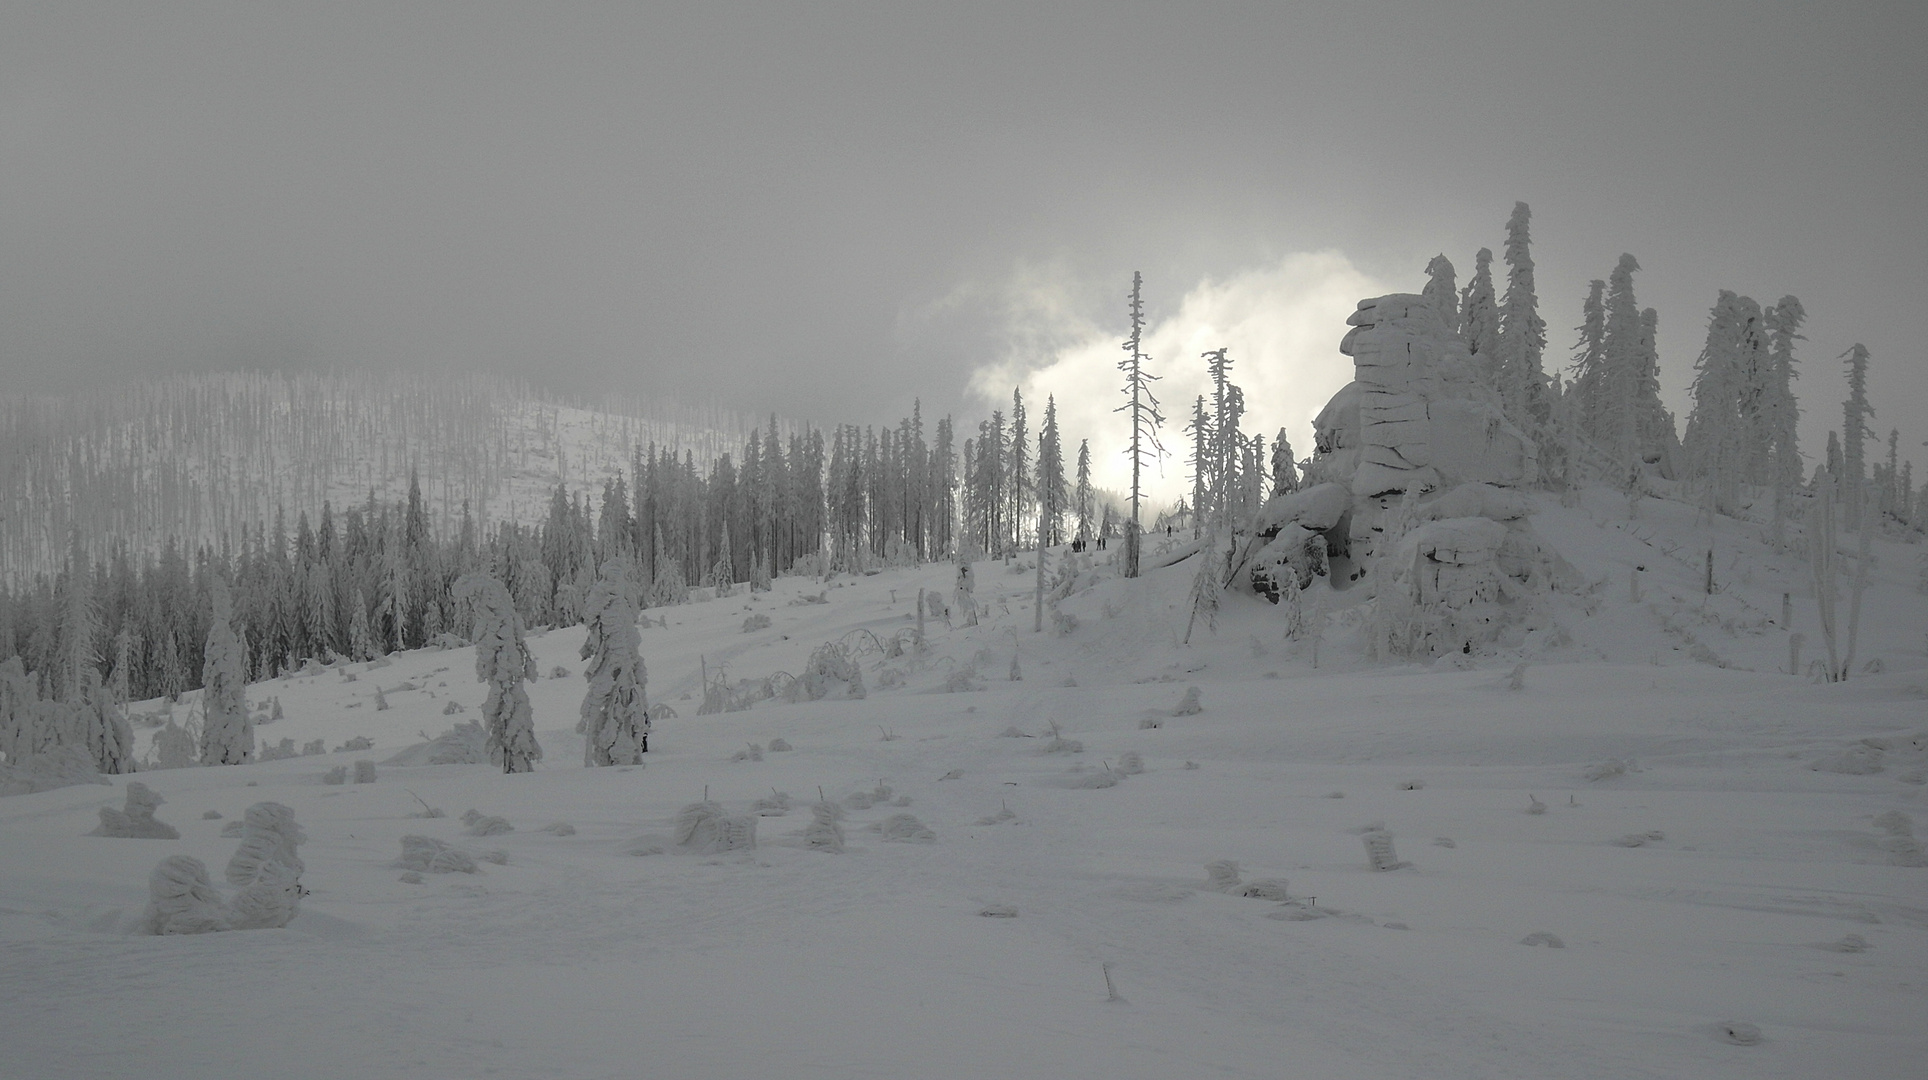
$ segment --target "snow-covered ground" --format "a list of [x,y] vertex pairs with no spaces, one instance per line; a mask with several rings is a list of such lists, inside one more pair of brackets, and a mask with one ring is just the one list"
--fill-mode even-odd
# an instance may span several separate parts
[[[417,652],[252,686],[250,700],[278,698],[286,717],[258,730],[261,741],[368,738],[374,748],[241,766],[144,773],[179,841],[87,837],[123,788],[85,785],[0,800],[0,1070],[5,1077],[1191,1077],[1919,1077],[1928,1045],[1928,875],[1899,829],[1928,834],[1928,670],[1915,547],[1879,542],[1857,661],[1884,669],[1832,686],[1789,675],[1783,592],[1812,659],[1821,647],[1803,562],[1771,554],[1751,524],[1698,525],[1691,507],[1649,499],[1635,520],[1604,490],[1569,510],[1542,496],[1535,525],[1596,588],[1549,602],[1549,625],[1520,648],[1421,666],[1368,664],[1349,593],[1324,593],[1329,623],[1317,642],[1283,640],[1277,608],[1239,596],[1184,648],[1189,561],[1133,582],[1090,571],[1064,607],[1080,624],[1066,637],[1032,632],[1031,572],[978,563],[979,626],[929,624],[926,656],[862,655],[869,695],[699,716],[701,663],[747,679],[800,670],[813,647],[911,628],[919,587],[950,591],[950,565],[830,580],[780,579],[774,591],[646,612],[669,623],[642,631],[652,699],[681,713],[658,723],[646,767],[584,769],[574,723],[582,692],[579,628],[531,636],[543,677],[529,687],[546,760],[532,775],[502,776],[486,765],[381,765],[374,784],[324,785],[329,767],[393,757],[478,711],[471,652]],[[219,833],[259,799],[286,803],[306,830],[303,912],[286,929],[156,938],[136,933],[153,864],[178,853],[221,867],[237,844]],[[639,836],[671,841],[678,809],[708,797],[735,815],[783,791],[790,811],[758,819],[754,852],[629,855]],[[507,859],[409,884],[393,864],[410,833]],[[843,853],[803,846],[818,793],[845,808]],[[1287,902],[1211,888],[1206,864],[1236,859],[1245,882],[1286,879]],[[1380,822],[1408,867],[1371,870],[1363,833]],[[935,839],[899,843],[868,827],[911,813]],[[460,818],[469,808],[508,819],[515,832],[470,838]],[[1172,716],[1189,686],[1201,688],[1202,712]],[[942,692],[967,667],[982,689]],[[1703,589],[1711,540],[1717,591]]]

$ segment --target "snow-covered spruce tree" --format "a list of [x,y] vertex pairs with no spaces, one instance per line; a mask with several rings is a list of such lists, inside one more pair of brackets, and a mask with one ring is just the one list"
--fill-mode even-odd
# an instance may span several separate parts
[[1582,435],[1597,444],[1604,441],[1603,432],[1607,425],[1606,406],[1609,378],[1605,356],[1606,319],[1604,298],[1606,282],[1595,278],[1590,284],[1589,294],[1583,303],[1583,317],[1570,368],[1572,380],[1565,394],[1571,419]]
[[1747,342],[1760,322],[1760,311],[1752,300],[1722,289],[1710,317],[1707,339],[1696,365],[1696,375],[1691,391],[1694,403],[1682,444],[1693,472],[1702,486],[1702,499],[1708,510],[1730,513],[1735,509],[1745,464],[1742,458],[1741,382],[1740,359]]
[[1492,272],[1493,255],[1490,249],[1481,248],[1476,255],[1475,272],[1462,294],[1459,307],[1461,330],[1474,361],[1476,371],[1487,385],[1497,393],[1500,381],[1498,343],[1500,320]]
[[1300,482],[1295,463],[1293,451],[1285,428],[1281,427],[1277,433],[1271,453],[1271,495],[1275,496],[1297,490]]
[[637,765],[647,748],[649,729],[646,668],[640,654],[640,638],[637,627],[636,586],[629,580],[627,561],[613,558],[602,565],[601,575],[586,597],[584,616],[586,634],[580,657],[590,662],[585,674],[588,683],[577,731],[585,736],[585,766]]
[[10,765],[17,765],[40,749],[37,730],[38,694],[33,678],[26,673],[22,659],[17,655],[0,662],[0,758]]
[[1090,469],[1091,461],[1088,440],[1081,440],[1077,463],[1074,499],[1077,522],[1076,538],[1081,541],[1089,541],[1095,537],[1094,498]]
[[1794,342],[1806,339],[1798,332],[1805,319],[1805,311],[1798,299],[1789,295],[1764,312],[1772,368],[1768,391],[1763,403],[1763,413],[1769,439],[1768,453],[1774,499],[1774,535],[1778,544],[1784,527],[1789,501],[1802,481],[1805,469],[1799,457],[1797,433],[1799,410],[1791,384],[1797,378]]
[[534,733],[530,705],[522,683],[536,676],[535,662],[524,641],[522,621],[505,586],[493,577],[471,573],[456,581],[454,593],[469,603],[473,611],[477,678],[489,688],[482,712],[491,759],[508,773],[529,772],[542,755]]
[[211,582],[212,618],[205,646],[202,678],[204,704],[199,759],[202,765],[242,764],[252,760],[255,746],[253,723],[246,707],[246,646],[232,627],[232,604],[227,584],[217,575]]
[[1183,430],[1192,436],[1192,451],[1190,464],[1192,471],[1191,519],[1194,539],[1201,536],[1208,517],[1202,510],[1208,503],[1215,452],[1211,418],[1202,394],[1196,396],[1194,410],[1191,419]]
[[1634,296],[1633,273],[1640,267],[1632,254],[1623,254],[1610,276],[1605,301],[1601,352],[1606,378],[1599,427],[1595,437],[1612,456],[1617,481],[1632,489],[1638,482],[1645,451],[1640,442],[1639,418],[1645,361],[1641,315]]
[[1145,371],[1144,364],[1149,358],[1142,351],[1142,333],[1145,319],[1142,297],[1142,274],[1135,271],[1133,285],[1129,298],[1130,334],[1122,346],[1128,356],[1117,365],[1125,375],[1124,393],[1129,401],[1113,411],[1128,413],[1132,424],[1129,452],[1132,468],[1131,513],[1126,540],[1125,578],[1138,578],[1142,537],[1141,517],[1142,468],[1148,456],[1165,453],[1156,433],[1165,421],[1149,385],[1160,377]]
[[348,659],[352,661],[364,661],[374,659],[376,652],[370,627],[366,600],[359,588],[354,596],[348,635]]
[[1499,385],[1505,415],[1524,431],[1534,431],[1545,419],[1545,378],[1541,361],[1545,345],[1545,325],[1537,313],[1534,274],[1535,266],[1530,253],[1530,209],[1525,202],[1517,202],[1507,224],[1507,238],[1503,257],[1508,266],[1507,289],[1500,305],[1498,344]]
[[1842,430],[1844,503],[1846,511],[1844,519],[1849,528],[1861,528],[1866,475],[1864,450],[1866,440],[1874,435],[1867,422],[1876,416],[1867,398],[1867,372],[1870,355],[1865,346],[1857,342],[1842,354],[1848,370],[1849,395],[1844,404],[1844,425]]
[[1063,518],[1066,508],[1066,488],[1061,436],[1057,420],[1054,395],[1050,395],[1039,437],[1034,491],[1039,513],[1038,542],[1040,548],[1063,543]]

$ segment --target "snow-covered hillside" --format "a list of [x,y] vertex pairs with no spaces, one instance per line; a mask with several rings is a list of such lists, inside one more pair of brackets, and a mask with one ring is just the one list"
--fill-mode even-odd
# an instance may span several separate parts
[[316,518],[325,500],[340,509],[374,495],[384,503],[401,498],[419,469],[426,503],[437,530],[452,532],[465,502],[481,522],[538,518],[558,482],[598,499],[603,481],[627,473],[637,450],[654,444],[690,451],[703,462],[735,452],[761,420],[722,409],[612,397],[593,403],[567,401],[514,380],[479,376],[284,375],[234,372],[109,387],[56,399],[0,395],[0,504],[16,509],[0,519],[0,568],[19,580],[58,569],[75,534],[86,544],[122,539],[138,554],[153,552],[171,535],[187,546],[237,544],[239,530],[272,525],[279,510],[291,524],[302,511]]
[[[1314,633],[1286,641],[1278,608],[1239,594],[1185,647],[1191,561],[1120,580],[1103,552],[1073,557],[1080,579],[1060,608],[1077,626],[1035,634],[1030,565],[976,564],[980,621],[926,619],[927,652],[887,655],[915,632],[919,589],[952,596],[953,565],[777,582],[773,591],[645,611],[650,700],[676,712],[657,721],[645,767],[585,769],[575,723],[584,688],[579,627],[530,636],[542,678],[528,686],[546,759],[533,773],[506,777],[488,765],[420,765],[420,744],[479,711],[471,650],[421,651],[254,684],[248,699],[284,716],[257,731],[262,744],[369,741],[369,748],[231,767],[142,772],[181,840],[88,837],[100,807],[120,807],[126,777],[0,801],[0,1075],[30,1077],[986,1077],[1917,1077],[1928,996],[1928,875],[1913,831],[1928,830],[1928,597],[1916,592],[1918,547],[1878,541],[1853,679],[1831,685],[1788,673],[1790,628],[1819,649],[1805,562],[1774,553],[1755,527],[1650,498],[1631,521],[1623,498],[1602,488],[1571,508],[1535,494],[1534,528],[1591,586],[1547,599],[1524,640],[1420,667],[1369,662],[1356,594],[1315,585]],[[284,929],[160,938],[137,933],[153,865],[181,853],[219,868],[237,844],[221,830],[262,799],[291,806],[305,833],[302,913]],[[749,690],[834,640],[855,646],[867,693],[699,716],[705,668]],[[676,847],[678,811],[705,800],[755,820],[755,849],[696,855]],[[429,836],[476,856],[480,871],[402,877],[402,837]],[[821,802],[842,810],[843,851],[810,830]],[[374,783],[325,784],[329,769],[376,761]],[[506,819],[514,832],[468,836],[468,810]]]

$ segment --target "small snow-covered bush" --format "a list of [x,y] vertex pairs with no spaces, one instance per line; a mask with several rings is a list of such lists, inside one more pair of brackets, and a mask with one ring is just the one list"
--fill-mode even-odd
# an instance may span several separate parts
[[90,834],[105,837],[157,839],[178,839],[181,834],[173,827],[154,818],[155,809],[166,801],[161,796],[138,781],[129,781],[126,788],[124,809],[116,810],[110,807],[103,807],[99,809],[100,825]]
[[1082,775],[1072,783],[1072,787],[1080,789],[1102,789],[1116,786],[1120,781],[1120,776],[1109,769],[1103,769]]
[[732,755],[730,760],[734,762],[749,761],[763,761],[763,748],[758,744],[750,742],[745,749],[739,750]]
[[845,835],[840,823],[841,811],[833,805],[821,802],[813,806],[813,822],[800,832],[804,846],[817,850],[839,853],[845,851]]
[[465,851],[433,838],[416,835],[406,835],[401,838],[402,854],[392,865],[398,868],[420,872],[439,873],[459,872],[472,874],[478,871],[475,859]]
[[478,815],[473,819],[468,821],[467,835],[480,837],[507,834],[514,831],[514,826],[504,818],[498,816]]
[[1228,892],[1235,890],[1240,884],[1240,866],[1236,860],[1215,860],[1205,866],[1208,877],[1208,887],[1217,891]]
[[305,868],[295,851],[306,838],[305,833],[296,822],[292,809],[280,803],[265,801],[250,806],[244,814],[241,844],[226,867],[225,876],[230,884],[244,887],[263,877],[269,864],[279,864],[288,868],[295,879]]
[[347,780],[348,771],[346,766],[337,765],[328,770],[323,776],[323,784],[338,786],[345,784]]
[[1201,691],[1196,685],[1187,688],[1185,695],[1179,704],[1171,711],[1173,717],[1195,715],[1202,712]]
[[261,749],[258,760],[263,761],[269,761],[287,759],[299,756],[292,738],[282,738],[276,746],[265,746]]
[[785,752],[790,751],[794,748],[787,741],[781,738],[775,738],[770,741],[767,748],[771,752]]
[[1620,777],[1633,770],[1633,762],[1619,759],[1608,759],[1607,761],[1594,764],[1587,767],[1582,774],[1586,781],[1595,782]]
[[893,814],[877,826],[884,841],[901,842],[930,842],[935,840],[935,833],[924,825],[913,815],[906,813]]
[[742,632],[749,633],[768,628],[773,624],[768,614],[757,613],[752,615],[745,619],[742,625]]
[[780,791],[773,791],[773,796],[758,799],[753,805],[754,812],[760,816],[781,816],[786,815],[791,806],[791,798],[787,793]]
[[143,917],[143,930],[152,935],[198,934],[228,929],[227,913],[222,898],[211,882],[207,868],[200,860],[184,855],[174,855],[162,860],[150,875],[150,899]]
[[427,764],[484,764],[490,761],[487,739],[487,733],[479,721],[468,721],[456,724],[430,742],[427,757]]
[[1084,744],[1078,740],[1064,738],[1056,724],[1052,723],[1050,727],[1051,737],[1040,746],[1040,752],[1047,753],[1082,753]]
[[1126,751],[1121,756],[1116,771],[1123,775],[1138,775],[1145,772],[1145,767],[1141,755],[1135,751]]
[[1848,747],[1839,753],[1811,764],[1809,769],[1851,775],[1868,775],[1882,771],[1884,764],[1884,751],[1877,747],[1859,743]]
[[372,740],[364,736],[357,736],[348,740],[341,746],[336,748],[336,753],[364,751],[374,748]]
[[755,849],[756,816],[729,816],[718,803],[705,801],[687,805],[677,815],[675,841],[677,846],[695,854],[720,854],[730,851]]
[[354,762],[354,783],[359,784],[375,783],[377,778],[375,761],[365,759]]
[[304,892],[299,883],[296,869],[285,864],[275,862],[265,864],[257,878],[241,887],[229,905],[228,918],[230,928],[238,930],[276,928],[285,927],[299,912],[299,901]]
[[559,837],[571,836],[576,834],[577,830],[572,824],[565,822],[558,822],[541,828],[537,831],[550,834]]
[[1395,853],[1392,833],[1383,829],[1374,829],[1363,834],[1363,840],[1368,856],[1369,866],[1376,871],[1389,871],[1411,865],[1398,859]]
[[326,753],[325,740],[319,738],[303,744],[301,752],[303,756],[309,756],[318,755]]
[[1545,931],[1536,931],[1521,939],[1521,944],[1531,946],[1543,946],[1551,948],[1564,948],[1564,941],[1556,935]]

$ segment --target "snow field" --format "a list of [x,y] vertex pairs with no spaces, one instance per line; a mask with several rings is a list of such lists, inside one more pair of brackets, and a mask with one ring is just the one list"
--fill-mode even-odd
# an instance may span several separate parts
[[[1891,810],[1925,821],[1916,737],[1928,733],[1928,676],[1908,548],[1882,551],[1890,587],[1870,590],[1861,656],[1883,658],[1886,672],[1826,686],[1784,675],[1785,629],[1750,621],[1779,614],[1781,564],[1737,529],[1726,590],[1701,597],[1690,509],[1647,499],[1640,522],[1600,522],[1613,502],[1600,492],[1572,511],[1543,500],[1536,525],[1600,590],[1548,604],[1565,636],[1455,665],[1372,667],[1331,627],[1315,673],[1306,643],[1283,641],[1264,602],[1228,596],[1217,636],[1178,648],[1189,563],[1131,582],[1104,579],[1065,602],[1082,626],[1066,638],[1029,633],[1031,575],[978,564],[979,627],[930,622],[927,658],[861,656],[870,695],[697,717],[699,656],[741,678],[798,671],[813,648],[864,627],[880,637],[907,625],[918,587],[949,588],[947,564],[822,583],[780,578],[775,591],[652,611],[670,625],[640,630],[652,703],[671,705],[642,767],[580,768],[580,676],[527,683],[544,762],[508,777],[486,765],[397,765],[390,758],[478,712],[471,651],[425,652],[249,687],[249,701],[278,696],[287,715],[257,735],[373,748],[240,766],[142,773],[181,840],[85,837],[124,787],[76,786],[0,801],[0,1077],[198,1077],[366,1075],[582,1077],[1773,1077],[1918,1075],[1928,959],[1928,871],[1893,862]],[[180,853],[220,868],[236,848],[220,828],[264,799],[289,805],[306,833],[303,910],[287,928],[168,939],[133,935],[154,863]],[[638,835],[673,837],[678,810],[707,798],[735,816],[782,791],[789,811],[757,819],[753,852],[624,855]],[[427,835],[477,856],[479,871],[400,879],[401,837]],[[1290,905],[1212,890],[1205,864],[1235,859],[1245,880],[1289,879]],[[580,628],[530,635],[539,670],[579,670]],[[844,810],[842,854],[804,845],[819,790]],[[1881,772],[1858,775],[1809,768],[1866,738],[1883,740]],[[1372,872],[1359,836],[1378,821],[1409,868]],[[907,812],[936,834],[930,843],[891,843],[870,827]],[[380,762],[375,783],[325,785],[323,772],[362,757]],[[472,838],[461,821],[466,810],[507,819],[514,832]],[[1630,600],[1626,568],[1671,544],[1679,555],[1651,559],[1641,602]],[[974,663],[984,691],[939,694],[948,675]],[[1739,1046],[1718,1035],[1722,1024],[1756,1024],[1762,1041]],[[1673,621],[1734,668],[1697,662]],[[736,751],[781,738],[795,749],[733,762]],[[882,786],[891,799],[854,810],[845,799]],[[1193,684],[1203,711],[1170,715]],[[1613,759],[1632,767],[1591,781],[1587,771]],[[1081,751],[1045,753],[1053,728]],[[1524,658],[1523,689],[1506,690],[1508,672]],[[1114,787],[1076,786],[1110,767]],[[1565,948],[1522,946],[1543,931]],[[1005,679],[1016,648],[1025,680]],[[828,604],[789,604],[823,589]],[[1866,951],[1833,950],[1850,933]]]

